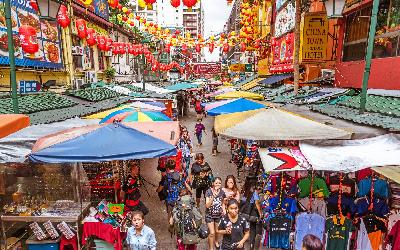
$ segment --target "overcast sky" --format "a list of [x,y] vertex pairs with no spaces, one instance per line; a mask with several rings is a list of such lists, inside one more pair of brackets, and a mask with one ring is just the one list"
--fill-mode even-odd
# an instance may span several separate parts
[[[227,21],[230,11],[232,5],[228,6],[226,0],[201,0],[204,9],[205,29],[205,37],[207,38],[212,34],[216,34],[222,31],[225,23]],[[205,56],[207,61],[218,61],[219,57],[219,49],[216,48],[212,54],[208,53],[208,48],[205,48]]]

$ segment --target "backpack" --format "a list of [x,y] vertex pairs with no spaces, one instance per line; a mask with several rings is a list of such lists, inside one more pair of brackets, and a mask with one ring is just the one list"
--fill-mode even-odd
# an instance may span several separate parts
[[194,204],[192,197],[188,195],[181,197],[177,204],[174,208],[172,213],[174,224],[174,229],[177,234],[181,239],[183,244],[187,245],[199,243],[201,239],[198,234],[198,230],[202,224],[202,216],[198,208]]
[[166,203],[169,204],[173,205],[177,202],[181,188],[181,182],[179,173],[175,172],[171,173],[167,173],[164,185],[163,186],[163,195],[165,198]]

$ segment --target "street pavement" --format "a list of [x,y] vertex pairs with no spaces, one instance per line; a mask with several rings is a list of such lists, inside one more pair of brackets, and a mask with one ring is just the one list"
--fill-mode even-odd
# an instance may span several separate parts
[[[236,165],[229,163],[230,155],[230,148],[227,140],[219,138],[219,144],[218,149],[221,153],[216,156],[212,156],[211,152],[212,144],[212,135],[211,131],[214,121],[214,117],[206,116],[208,117],[202,120],[206,128],[207,135],[203,135],[203,145],[198,147],[194,133],[194,128],[196,121],[196,115],[192,109],[188,116],[181,120],[182,124],[187,127],[194,145],[194,153],[202,152],[205,156],[205,160],[209,163],[213,171],[215,177],[221,177],[224,181],[226,176],[230,174],[236,175]],[[166,249],[176,249],[176,237],[169,234],[168,229],[167,213],[164,203],[160,201],[155,191],[156,187],[152,187],[150,184],[146,184],[147,189],[151,195],[149,197],[143,186],[141,188],[142,200],[149,209],[149,213],[145,219],[145,223],[153,229],[156,235],[157,241],[157,249],[163,250]],[[150,159],[143,162],[141,169],[141,174],[145,179],[147,181],[158,186],[161,176],[157,169],[157,159]],[[207,249],[207,240],[203,240],[198,246],[197,250],[203,250]],[[201,208],[203,215],[205,210],[204,205],[205,200],[203,198]]]

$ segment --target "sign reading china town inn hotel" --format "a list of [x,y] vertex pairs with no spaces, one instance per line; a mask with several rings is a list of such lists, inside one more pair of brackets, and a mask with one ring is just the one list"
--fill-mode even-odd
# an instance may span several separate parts
[[301,62],[306,63],[313,63],[322,62],[326,60],[327,54],[328,32],[328,22],[326,14],[309,14],[304,16],[303,29],[301,36]]

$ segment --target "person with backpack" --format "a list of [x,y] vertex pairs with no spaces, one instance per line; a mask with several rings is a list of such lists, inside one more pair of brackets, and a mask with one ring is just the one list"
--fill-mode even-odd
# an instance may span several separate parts
[[244,244],[249,237],[249,233],[250,227],[248,222],[243,216],[239,214],[239,202],[235,199],[229,199],[227,209],[227,215],[223,216],[219,224],[217,232],[223,236],[221,247],[220,250],[227,250],[244,249]]
[[128,163],[130,167],[130,172],[127,177],[123,184],[122,189],[122,193],[126,211],[142,211],[145,216],[149,211],[142,201],[140,201],[141,195],[139,188],[140,184],[140,169],[138,161],[129,161]]
[[205,208],[206,206],[205,218],[209,231],[208,242],[210,250],[219,249],[218,234],[216,233],[218,226],[220,220],[223,215],[223,202],[225,198],[225,193],[222,189],[222,180],[220,177],[216,177],[211,188],[207,190],[205,195],[206,197],[206,201]]
[[197,250],[197,245],[201,239],[199,236],[199,230],[202,224],[202,216],[198,208],[196,207],[190,192],[186,189],[182,189],[180,193],[180,197],[177,203],[172,211],[172,215],[169,220],[170,228],[172,228],[171,232],[175,232],[177,237],[177,250]]
[[205,126],[204,125],[202,122],[202,119],[198,119],[196,124],[195,125],[195,131],[194,131],[198,142],[198,146],[201,146],[202,144],[202,136],[203,132],[207,135]]
[[196,206],[199,207],[202,194],[205,196],[206,191],[208,190],[211,185],[213,177],[212,172],[210,165],[206,162],[204,161],[204,157],[203,153],[197,153],[195,157],[195,161],[192,166],[191,171],[189,178],[189,180],[191,184],[193,189],[196,189]]

